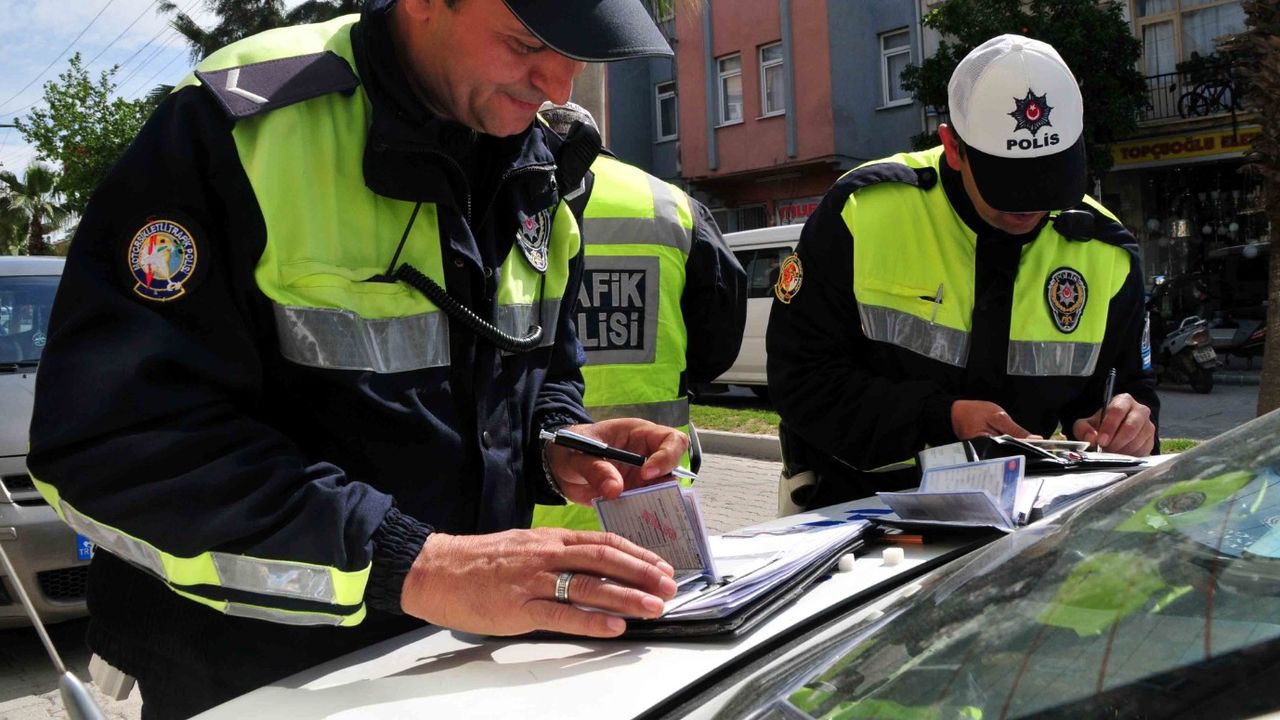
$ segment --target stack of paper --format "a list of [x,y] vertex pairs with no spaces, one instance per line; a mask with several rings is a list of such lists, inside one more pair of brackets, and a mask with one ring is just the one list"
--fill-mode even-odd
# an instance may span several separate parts
[[623,493],[614,500],[597,499],[594,503],[603,527],[657,553],[675,568],[678,594],[667,602],[662,619],[677,621],[721,618],[733,614],[793,580],[822,561],[855,543],[871,524],[860,517],[809,522],[740,531],[724,536],[707,537],[694,490],[669,482]]

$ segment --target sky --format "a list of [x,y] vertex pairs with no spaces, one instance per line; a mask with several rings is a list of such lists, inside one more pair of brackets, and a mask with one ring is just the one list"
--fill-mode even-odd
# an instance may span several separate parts
[[[114,78],[119,95],[132,99],[144,96],[158,84],[175,84],[190,72],[194,64],[186,41],[168,25],[169,16],[156,13],[160,0],[0,0],[0,124],[12,124],[14,117],[23,117],[42,101],[44,83],[57,80],[75,51],[80,53],[93,80],[114,65],[120,66]],[[25,143],[16,129],[0,127],[0,168],[20,175],[34,158],[34,150]],[[175,0],[175,4],[204,26],[212,25],[212,16],[204,11],[204,0]],[[302,0],[287,0],[286,5],[295,6]]]

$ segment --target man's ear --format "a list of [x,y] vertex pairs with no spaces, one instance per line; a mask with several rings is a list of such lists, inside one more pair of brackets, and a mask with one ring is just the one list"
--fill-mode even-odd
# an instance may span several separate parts
[[947,163],[952,170],[959,171],[962,163],[960,152],[958,137],[947,124],[944,123],[939,125],[938,132],[943,145]]
[[443,0],[397,0],[394,12],[399,15],[418,22],[429,21],[432,15],[438,10],[438,6],[443,5]]

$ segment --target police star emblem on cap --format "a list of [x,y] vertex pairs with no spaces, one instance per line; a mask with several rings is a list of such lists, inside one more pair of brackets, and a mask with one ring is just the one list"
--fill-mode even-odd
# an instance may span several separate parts
[[1054,107],[1048,105],[1046,97],[1048,94],[1037,96],[1029,88],[1024,99],[1013,98],[1015,105],[1015,111],[1007,113],[1016,120],[1015,130],[1026,129],[1034,136],[1042,127],[1051,126],[1049,116]]

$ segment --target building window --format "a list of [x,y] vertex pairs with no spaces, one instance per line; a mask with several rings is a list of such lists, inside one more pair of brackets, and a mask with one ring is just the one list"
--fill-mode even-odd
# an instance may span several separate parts
[[665,82],[655,85],[656,103],[656,141],[666,141],[676,139],[678,135],[678,123],[676,85],[674,82]]
[[882,106],[894,106],[912,103],[912,96],[902,87],[900,75],[911,61],[910,36],[909,30],[904,29],[880,35],[882,82],[883,93]]
[[737,54],[718,59],[720,101],[719,124],[724,125],[742,122],[743,118],[743,97],[741,57]]
[[768,226],[766,207],[762,204],[734,208],[730,211],[734,216],[731,222],[735,231],[756,229]]
[[759,52],[762,116],[769,116],[785,114],[786,110],[785,89],[785,71],[782,43],[775,43],[760,48]]
[[1240,0],[1136,0],[1136,25],[1144,46],[1144,68],[1147,75],[1151,76],[1174,72],[1176,63],[1192,59],[1193,54],[1203,57],[1216,53],[1218,39],[1244,30],[1244,13]]

